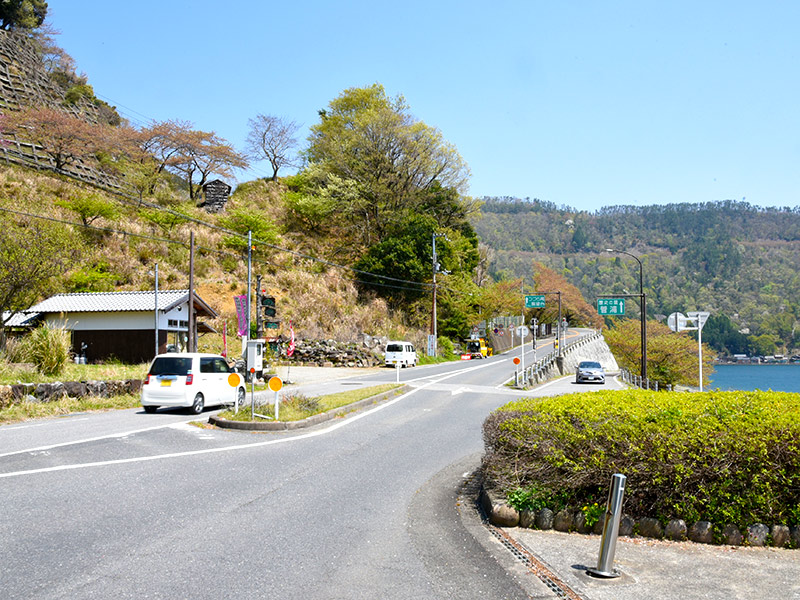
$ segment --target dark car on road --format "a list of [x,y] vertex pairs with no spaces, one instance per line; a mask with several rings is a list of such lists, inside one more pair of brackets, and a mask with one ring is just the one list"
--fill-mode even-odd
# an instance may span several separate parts
[[593,361],[583,361],[579,363],[576,372],[576,383],[590,382],[605,383],[605,375],[604,370],[600,363]]

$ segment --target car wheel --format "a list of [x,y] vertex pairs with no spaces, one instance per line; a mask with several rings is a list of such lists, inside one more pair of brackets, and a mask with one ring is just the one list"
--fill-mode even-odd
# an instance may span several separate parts
[[149,414],[155,413],[158,407],[149,405],[147,406],[143,406],[144,411]]
[[240,406],[244,404],[246,393],[244,388],[238,388],[237,395],[238,399],[238,403]]
[[195,396],[193,404],[190,410],[194,414],[202,414],[204,407],[204,399],[202,394],[200,392]]

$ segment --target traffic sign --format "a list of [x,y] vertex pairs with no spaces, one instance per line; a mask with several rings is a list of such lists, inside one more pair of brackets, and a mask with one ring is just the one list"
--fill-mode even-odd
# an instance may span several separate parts
[[545,295],[525,295],[525,308],[544,308],[546,305],[545,299]]
[[527,326],[523,325],[517,327],[516,332],[519,337],[523,338],[529,335],[530,334],[530,330]]
[[268,386],[270,390],[276,392],[280,391],[283,385],[283,381],[278,376],[272,376],[268,382]]
[[597,300],[597,310],[600,315],[625,315],[625,298],[601,298]]

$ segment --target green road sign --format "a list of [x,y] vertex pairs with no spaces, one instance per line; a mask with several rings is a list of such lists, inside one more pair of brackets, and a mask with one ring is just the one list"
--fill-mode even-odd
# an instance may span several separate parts
[[597,300],[597,309],[599,314],[604,316],[623,315],[625,314],[625,298],[603,298]]
[[545,299],[545,295],[525,295],[525,308],[543,308],[546,306]]

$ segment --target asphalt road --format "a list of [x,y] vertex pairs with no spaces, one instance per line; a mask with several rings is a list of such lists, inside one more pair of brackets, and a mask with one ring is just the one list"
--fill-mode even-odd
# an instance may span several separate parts
[[[4,598],[332,598],[499,598],[554,597],[535,580],[514,568],[480,525],[459,492],[478,462],[482,448],[481,424],[491,410],[523,394],[501,385],[513,375],[512,354],[486,360],[403,370],[401,377],[413,390],[375,407],[299,433],[249,433],[203,429],[187,424],[198,418],[172,411],[148,415],[140,410],[78,415],[0,427],[0,484],[4,509],[0,518],[0,587]],[[326,389],[395,379],[395,372],[387,369],[365,380],[323,384]],[[537,395],[576,390],[573,379],[562,379],[532,394]]]

